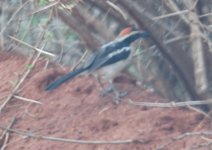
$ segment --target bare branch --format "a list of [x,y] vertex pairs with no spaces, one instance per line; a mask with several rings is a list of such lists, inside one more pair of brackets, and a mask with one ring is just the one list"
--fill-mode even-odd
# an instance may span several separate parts
[[55,6],[59,4],[60,2],[60,0],[58,0],[54,1],[54,2],[47,5],[34,11],[31,13],[29,14],[32,15],[33,15],[42,11],[46,10]]
[[193,101],[177,102],[172,101],[172,102],[165,103],[145,102],[140,102],[129,99],[129,103],[135,105],[148,107],[152,107],[167,108],[183,107],[192,106],[197,106],[210,104],[212,103],[212,99],[206,100]]
[[15,95],[13,97],[23,101],[26,101],[31,103],[42,104],[42,103],[36,100],[31,99],[19,96]]
[[33,134],[30,132],[23,131],[9,128],[0,126],[0,128],[9,132],[11,132],[17,134],[26,136],[30,138],[44,140],[52,141],[63,142],[71,143],[84,144],[127,144],[136,143],[141,144],[145,143],[144,141],[135,139],[134,141],[134,139],[120,140],[109,141],[91,140],[79,140],[75,139],[63,138],[54,137],[46,136],[35,134]]
[[118,12],[122,15],[125,20],[127,20],[127,16],[123,10],[120,10],[122,9],[110,1],[107,0],[106,3]]
[[35,50],[41,53],[42,54],[44,54],[50,56],[55,57],[55,54],[53,54],[49,52],[43,50],[30,45],[30,44],[27,43],[16,38],[12,36],[7,36],[10,38],[15,41],[20,43],[28,47],[33,49],[34,50]]
[[[190,38],[192,42],[192,51],[194,67],[194,73],[195,79],[196,89],[199,94],[205,93],[208,87],[207,76],[207,72],[205,62],[203,45],[202,44],[201,34],[202,34],[201,30],[199,26],[199,22],[200,22],[197,15],[192,11],[191,10],[188,14],[188,20],[190,21],[189,26],[190,24],[191,36]],[[190,1],[186,1],[184,2],[188,7],[192,7],[192,3]]]
[[[5,149],[7,146],[7,144],[9,140],[10,135],[7,130],[4,130],[4,131],[1,137],[0,136],[0,140],[3,140],[4,139],[3,145],[2,145],[0,150],[5,150]],[[13,124],[15,123],[16,119],[14,116],[11,121],[8,126],[9,127],[5,127],[8,129],[12,128]]]
[[3,34],[6,29],[13,20],[18,13],[31,1],[29,0],[27,1],[16,10],[10,18],[6,24],[1,30],[0,34]]

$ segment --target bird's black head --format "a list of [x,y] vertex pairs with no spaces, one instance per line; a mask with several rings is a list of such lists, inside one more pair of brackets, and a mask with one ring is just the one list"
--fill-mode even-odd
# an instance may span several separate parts
[[150,36],[150,33],[148,32],[134,31],[129,34],[119,39],[121,41],[126,45],[129,45],[136,40],[142,38],[146,38]]

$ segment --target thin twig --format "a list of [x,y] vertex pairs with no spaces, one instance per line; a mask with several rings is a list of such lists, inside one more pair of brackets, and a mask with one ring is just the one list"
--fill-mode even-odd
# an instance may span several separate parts
[[169,40],[164,41],[164,44],[170,44],[177,41],[181,40],[185,40],[190,39],[188,38],[192,36],[186,35],[184,36],[180,36],[168,39]]
[[157,20],[166,18],[179,15],[188,13],[190,11],[188,10],[183,10],[181,11],[176,12],[172,13],[171,13],[164,15],[152,18],[154,19],[152,20]]
[[[167,4],[167,7],[169,7],[173,12],[179,12],[180,10],[179,6],[174,1],[167,1],[166,5]],[[184,14],[179,14],[179,16],[185,23],[188,24],[189,22],[186,17],[184,16]],[[186,13],[185,13],[186,14]]]
[[[5,149],[7,146],[8,140],[9,142],[10,133],[6,130],[5,129],[2,135],[1,134],[0,140],[3,140],[4,138],[4,141],[2,145],[0,150],[5,150]],[[17,118],[13,117],[10,123],[7,127],[7,129],[10,129],[13,125],[15,123],[16,119]]]
[[[29,68],[28,69],[24,74],[15,87],[12,91],[10,95],[8,96],[4,102],[0,107],[0,113],[2,110],[6,105],[12,98],[18,89],[22,84],[25,80],[31,71],[33,69]],[[41,53],[42,52],[38,52],[38,53],[32,63],[31,66],[35,66],[36,62],[37,62],[39,57],[40,57]]]
[[212,134],[212,132],[210,131],[204,131],[202,132],[187,132],[176,137],[172,138],[172,140],[165,144],[157,148],[157,150],[162,150],[169,146],[175,142],[181,140],[182,140],[188,137],[199,136],[211,136]]
[[[0,113],[7,104],[13,97],[19,88],[25,80],[29,74],[31,72],[32,68],[28,68],[26,72],[23,75],[19,81],[10,94],[3,103],[0,107]],[[34,67],[38,60],[41,55],[42,52],[44,52],[43,47],[44,49],[46,42],[45,43],[42,47],[41,49],[39,49],[30,45],[22,41],[17,40],[20,42],[23,42],[23,44],[25,44],[31,48],[34,49],[38,49],[38,52],[34,59],[30,65],[30,66]],[[46,32],[46,30],[44,30],[41,35],[39,40],[37,41],[36,45],[38,45],[42,40]],[[47,20],[46,27],[47,25],[48,24],[50,19],[51,19],[53,11],[51,11],[49,15],[48,22]],[[46,29],[45,27],[44,29]]]
[[129,104],[135,105],[138,106],[152,107],[167,108],[185,107],[189,108],[191,110],[201,114],[208,118],[212,119],[210,115],[209,115],[203,111],[197,108],[196,108],[192,106],[207,105],[212,103],[212,100],[208,100],[196,101],[192,101],[178,102],[174,102],[174,101],[166,103],[157,103],[153,102],[155,103],[149,102],[140,102],[134,101],[130,99],[129,100]]
[[38,9],[39,10],[36,10],[31,13],[30,14],[30,15],[34,15],[34,14],[45,10],[53,7],[59,4],[60,2],[60,0],[56,0],[58,1],[54,1],[54,2],[47,5],[43,7]]
[[127,19],[127,15],[123,12],[125,11],[120,10],[122,9],[110,1],[107,0],[106,3],[110,6],[115,10],[121,14],[126,21]]
[[43,140],[55,141],[60,142],[74,143],[81,144],[125,144],[138,143],[142,144],[145,142],[141,140],[132,139],[124,140],[105,141],[93,140],[80,140],[65,138],[61,138],[46,136],[35,134],[30,133],[32,132],[20,131],[22,130],[11,129],[11,128],[9,129],[5,127],[0,126],[1,129],[6,130],[13,133],[26,136],[30,138],[38,139]]
[[212,135],[212,131],[204,131],[200,132],[187,132],[178,136],[172,139],[177,140],[181,140],[187,137],[194,136],[211,136]]
[[[15,123],[16,119],[14,116],[11,120],[10,124],[7,126],[7,129],[10,129],[14,123]],[[1,136],[0,139],[2,140],[7,132],[7,130],[4,130],[4,131]]]
[[208,17],[208,16],[212,16],[212,13],[205,13],[207,14],[200,15],[199,18]]
[[6,150],[4,149],[8,146],[7,145],[9,138],[9,133],[7,132],[5,136],[4,141],[2,145],[0,150]]
[[139,106],[154,107],[166,108],[181,107],[194,106],[205,105],[210,104],[212,103],[212,99],[207,100],[193,101],[177,102],[172,101],[174,102],[163,103],[159,103],[147,102],[140,102],[129,99],[129,103],[135,105]]
[[27,1],[23,4],[15,11],[6,24],[2,29],[0,34],[3,34],[7,27],[9,27],[9,25],[13,20],[15,17],[25,6],[27,4],[31,1],[29,0]]
[[36,100],[31,99],[19,96],[15,95],[13,97],[23,101],[26,101],[31,103],[42,104],[42,103]]
[[187,108],[189,108],[191,110],[201,114],[208,118],[212,119],[211,116],[202,110],[194,107],[190,105],[188,105]]
[[43,50],[30,45],[31,44],[29,44],[14,37],[9,35],[8,37],[15,41],[20,43],[24,45],[37,51],[43,54],[45,54],[49,56],[55,57],[55,54],[48,52]]
[[49,59],[46,59],[45,62],[45,64],[43,68],[45,71],[48,67],[49,63]]

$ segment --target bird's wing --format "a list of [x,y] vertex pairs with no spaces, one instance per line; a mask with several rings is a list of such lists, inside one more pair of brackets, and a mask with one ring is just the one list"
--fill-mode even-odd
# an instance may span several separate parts
[[92,72],[102,67],[110,65],[120,61],[125,60],[129,57],[130,53],[131,52],[130,47],[122,47],[124,48],[113,50],[115,49],[109,50],[111,51],[107,50],[101,51],[97,54],[95,59],[92,65],[90,66],[89,71],[90,72]]

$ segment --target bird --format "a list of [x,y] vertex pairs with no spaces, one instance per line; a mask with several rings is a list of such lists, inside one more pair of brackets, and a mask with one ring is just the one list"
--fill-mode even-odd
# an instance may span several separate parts
[[114,78],[129,62],[132,55],[132,50],[130,46],[133,42],[137,40],[142,38],[146,38],[150,36],[150,32],[133,31],[128,28],[127,28],[121,32],[119,37],[112,41],[108,43],[101,46],[99,50],[93,53],[93,54],[84,66],[79,67],[79,68],[74,70],[54,81],[46,86],[45,90],[47,91],[51,91],[55,89],[65,82],[85,72],[89,73],[90,74],[96,72],[106,80],[110,83],[110,87],[108,91],[112,90],[116,91],[116,95],[118,95],[118,93],[115,89],[112,83]]

